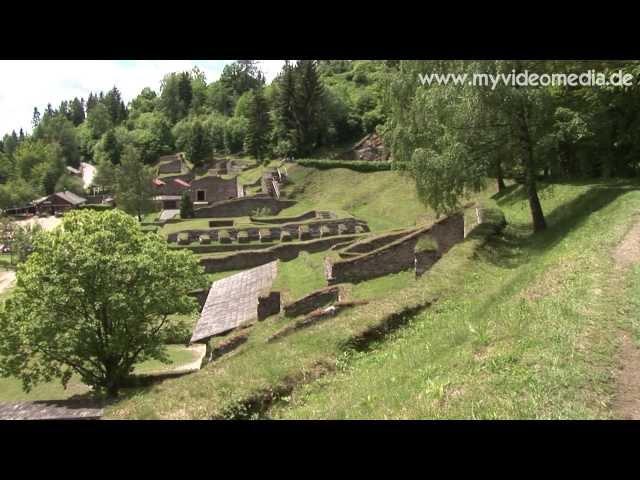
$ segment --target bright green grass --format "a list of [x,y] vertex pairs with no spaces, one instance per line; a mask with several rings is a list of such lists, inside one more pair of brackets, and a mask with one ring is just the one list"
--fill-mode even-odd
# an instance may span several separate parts
[[19,401],[58,400],[66,399],[75,395],[83,394],[91,390],[87,386],[80,382],[80,380],[75,376],[71,378],[66,390],[62,386],[59,381],[54,381],[40,384],[35,387],[28,393],[22,391],[22,382],[18,379],[13,377],[5,378],[0,378],[0,401],[8,402]]
[[[59,400],[68,398],[72,396],[87,393],[91,389],[82,383],[78,377],[74,375],[71,379],[66,390],[62,386],[59,381],[53,381],[40,384],[36,386],[28,393],[22,391],[22,382],[18,379],[13,377],[5,378],[0,378],[0,401],[25,401],[48,400]],[[149,360],[140,364],[135,368],[134,373],[147,373],[170,370],[192,362],[196,358],[193,352],[188,350],[183,345],[168,345],[167,350],[168,356],[171,363],[167,364],[162,363],[156,360]]]
[[313,291],[327,286],[327,282],[324,276],[324,259],[327,255],[327,252],[320,252],[311,254],[307,252],[300,252],[297,258],[286,262],[282,261],[278,262],[278,273],[272,289],[280,291],[284,303],[288,303],[297,299]]
[[15,264],[14,266],[11,262],[11,255],[7,253],[1,253],[0,256],[0,271],[13,270],[15,269]]
[[[542,234],[530,235],[528,212],[520,189],[512,189],[499,202],[511,224],[503,236],[480,251],[473,263],[462,265],[448,275],[465,278],[450,288],[433,307],[411,318],[408,326],[363,354],[351,352],[340,371],[302,388],[267,413],[272,418],[604,418],[610,417],[617,328],[634,323],[638,332],[637,300],[629,300],[640,292],[639,269],[625,276],[613,269],[610,252],[626,232],[640,207],[640,191],[616,185],[588,184],[560,185],[544,189],[542,197],[550,228]],[[438,264],[427,276],[429,289],[441,281],[434,273]],[[628,320],[629,305],[634,313]]]
[[300,214],[310,210],[327,210],[336,212],[341,216],[352,215],[367,221],[372,231],[408,227],[434,220],[433,214],[420,203],[416,195],[415,182],[394,171],[369,173],[361,173],[345,169],[319,170],[293,165],[288,168],[290,183],[284,190],[292,199],[299,200],[297,204],[281,212],[281,216],[291,216]]
[[189,363],[195,360],[196,356],[193,351],[187,349],[182,345],[167,345],[167,352],[170,362],[169,364],[163,363],[157,360],[148,360],[137,365],[133,371],[137,374],[164,371],[176,368]]

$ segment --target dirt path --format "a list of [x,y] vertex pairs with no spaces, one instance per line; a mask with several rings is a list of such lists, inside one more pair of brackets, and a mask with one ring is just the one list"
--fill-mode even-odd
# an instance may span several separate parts
[[11,271],[0,271],[0,295],[6,290],[12,287],[16,277],[15,272]]
[[[612,407],[615,418],[624,419],[640,420],[640,349],[627,332],[621,331],[620,336],[620,347],[618,353],[618,360],[620,367],[616,380],[616,393]],[[635,223],[614,251],[613,256],[616,270],[622,271],[640,262],[640,219],[635,218]]]

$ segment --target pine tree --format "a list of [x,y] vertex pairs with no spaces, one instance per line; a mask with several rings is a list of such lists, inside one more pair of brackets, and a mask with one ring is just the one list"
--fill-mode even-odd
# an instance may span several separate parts
[[276,98],[275,113],[275,140],[279,147],[279,153],[285,156],[289,156],[296,152],[297,146],[297,141],[296,134],[297,128],[295,104],[296,98],[296,89],[295,74],[293,66],[286,60],[278,84],[278,93]]
[[178,85],[178,97],[182,105],[182,109],[181,116],[186,116],[191,106],[192,101],[193,97],[193,93],[191,80],[191,76],[189,72],[184,72],[180,74]]
[[49,104],[48,102],[47,107],[43,116],[43,120],[44,119],[50,118],[54,116],[54,112],[50,103]]
[[208,137],[201,122],[197,119],[193,124],[190,137],[190,141],[186,150],[189,160],[197,167],[202,166],[211,154],[211,148]]
[[86,114],[88,115],[89,113],[97,103],[97,99],[95,95],[91,92],[90,92],[89,96],[86,102]]
[[85,120],[85,114],[84,109],[83,102],[76,97],[75,97],[71,103],[70,112],[70,119],[73,123],[75,127],[79,125]]
[[246,144],[248,153],[253,156],[260,162],[264,157],[268,149],[269,135],[271,127],[267,101],[264,96],[262,88],[254,90],[249,102],[249,111],[248,124],[246,138]]
[[34,107],[33,115],[32,120],[32,125],[34,130],[36,129],[40,122],[40,113],[37,108],[38,107]]
[[115,126],[122,122],[125,118],[126,114],[126,110],[123,103],[120,92],[115,86],[104,96],[103,101],[108,110],[112,121]]
[[296,66],[296,75],[297,85],[295,100],[295,108],[297,123],[297,130],[298,150],[300,154],[307,155],[316,147],[320,131],[321,121],[322,98],[324,93],[323,87],[316,69],[316,62],[313,60],[300,60]]
[[23,142],[25,139],[24,131],[21,127],[19,131],[19,136],[18,138],[19,142]]
[[180,207],[180,215],[182,219],[191,218],[195,217],[194,207],[193,203],[188,192],[184,192],[182,195]]

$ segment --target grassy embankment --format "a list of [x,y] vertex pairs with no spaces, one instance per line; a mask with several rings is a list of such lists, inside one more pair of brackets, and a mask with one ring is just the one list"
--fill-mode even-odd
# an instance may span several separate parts
[[[387,291],[394,282],[388,277],[354,286],[369,291],[371,303],[345,312],[275,342],[267,342],[268,337],[293,321],[273,318],[254,326],[245,345],[195,374],[135,392],[108,411],[111,416],[138,418],[200,418],[241,416],[283,418],[607,418],[610,414],[618,328],[631,328],[638,339],[638,316],[631,295],[640,290],[640,272],[637,268],[623,275],[615,271],[609,254],[628,229],[640,205],[640,194],[634,187],[613,183],[558,185],[544,189],[542,202],[548,216],[549,230],[532,236],[525,197],[517,186],[497,200],[510,224],[505,232],[485,245],[474,237],[456,246],[427,274],[417,280],[409,279],[397,291]],[[400,318],[404,328],[371,337],[374,343],[353,342],[353,338],[389,317]],[[426,302],[437,299],[433,306],[424,308]],[[322,372],[326,376],[313,381]]]

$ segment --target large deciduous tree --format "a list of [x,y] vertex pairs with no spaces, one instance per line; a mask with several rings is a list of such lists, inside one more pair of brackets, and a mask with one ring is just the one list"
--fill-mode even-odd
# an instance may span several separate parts
[[444,84],[420,85],[419,76],[434,73],[480,73],[505,74],[514,71],[544,71],[545,63],[503,62],[403,62],[399,70],[393,72],[389,86],[390,121],[386,127],[385,136],[399,165],[412,173],[416,180],[418,192],[423,201],[438,212],[448,212],[458,207],[461,198],[484,187],[486,178],[490,175],[500,176],[503,162],[521,172],[530,208],[534,231],[546,229],[546,223],[538,196],[537,183],[538,171],[543,164],[537,153],[544,139],[548,137],[553,112],[548,89],[512,86],[501,83],[495,88],[450,83]]
[[189,314],[198,307],[188,293],[202,284],[201,268],[191,252],[171,250],[161,236],[143,233],[134,219],[118,210],[103,212],[75,211],[64,217],[61,228],[37,235],[33,252],[18,271],[16,289],[0,313],[0,376],[19,376],[26,390],[40,382],[60,379],[65,386],[74,373],[85,383],[114,397],[136,364],[147,359],[168,360],[161,338],[175,327],[170,320],[171,314]]

